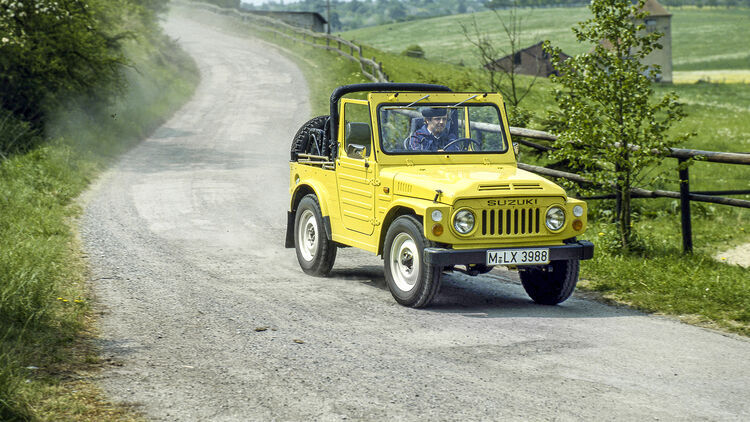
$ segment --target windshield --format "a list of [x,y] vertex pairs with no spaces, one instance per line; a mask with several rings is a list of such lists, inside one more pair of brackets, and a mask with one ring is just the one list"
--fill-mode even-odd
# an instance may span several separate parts
[[425,154],[450,152],[455,153],[474,153],[481,152],[502,153],[508,150],[498,108],[493,104],[457,105],[443,104],[417,105],[411,106],[407,104],[389,104],[379,106],[378,113],[382,150],[388,154]]

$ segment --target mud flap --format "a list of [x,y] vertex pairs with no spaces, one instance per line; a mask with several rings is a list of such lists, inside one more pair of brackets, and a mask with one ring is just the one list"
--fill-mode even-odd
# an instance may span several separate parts
[[294,241],[294,229],[295,219],[296,213],[289,211],[288,210],[287,226],[286,231],[285,248],[295,248]]
[[[295,248],[294,239],[294,229],[296,214],[296,212],[288,211],[287,216],[287,225],[285,239],[285,248]],[[322,218],[323,220],[325,232],[329,240],[332,240],[332,232],[330,220],[330,217],[326,216]]]

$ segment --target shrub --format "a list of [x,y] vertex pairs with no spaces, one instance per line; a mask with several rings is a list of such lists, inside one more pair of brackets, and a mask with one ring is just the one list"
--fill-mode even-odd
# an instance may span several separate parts
[[105,8],[121,6],[94,0],[0,0],[0,89],[0,108],[6,109],[40,127],[43,120],[45,107],[70,95],[102,96],[103,87],[120,86],[121,80],[119,73],[120,65],[125,62],[120,50],[120,41],[128,35],[117,32],[119,27],[110,16],[105,15]]
[[402,55],[418,58],[424,58],[425,54],[423,49],[418,45],[412,45],[408,47],[402,52]]

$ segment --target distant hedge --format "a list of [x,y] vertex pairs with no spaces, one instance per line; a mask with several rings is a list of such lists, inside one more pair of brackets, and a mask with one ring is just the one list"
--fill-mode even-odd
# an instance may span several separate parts
[[239,0],[198,0],[206,3],[210,3],[221,7],[228,8],[232,8],[239,9],[241,1]]

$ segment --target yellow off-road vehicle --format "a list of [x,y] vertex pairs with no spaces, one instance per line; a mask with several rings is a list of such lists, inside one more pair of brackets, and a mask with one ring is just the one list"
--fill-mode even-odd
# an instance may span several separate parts
[[[524,289],[536,303],[554,305],[570,297],[578,280],[579,261],[593,256],[593,244],[575,239],[586,230],[586,203],[568,197],[561,187],[541,177],[517,168],[502,97],[496,93],[455,93],[441,85],[378,83],[339,86],[331,95],[330,116],[317,117],[304,124],[293,139],[290,167],[290,202],[285,247],[294,247],[300,265],[305,273],[325,277],[332,268],[338,247],[353,246],[383,256],[387,286],[398,303],[417,308],[429,305],[438,291],[442,272],[460,271],[473,275],[485,273],[497,265],[518,269]],[[367,92],[367,100],[342,98],[354,92]]]

